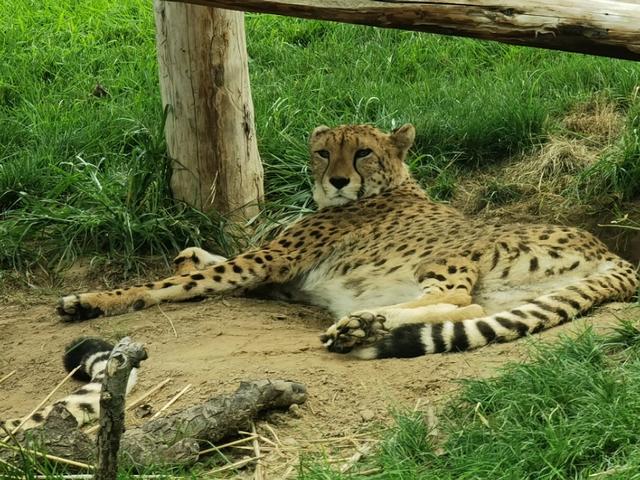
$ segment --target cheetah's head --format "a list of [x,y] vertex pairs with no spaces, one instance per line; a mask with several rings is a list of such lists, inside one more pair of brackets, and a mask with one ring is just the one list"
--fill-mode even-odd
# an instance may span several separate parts
[[398,186],[410,176],[404,160],[415,138],[415,128],[410,124],[406,124],[388,134],[368,125],[345,125],[333,128],[321,126],[313,130],[310,139],[311,165],[315,183],[313,191],[313,196],[319,208],[342,205],[386,191]]

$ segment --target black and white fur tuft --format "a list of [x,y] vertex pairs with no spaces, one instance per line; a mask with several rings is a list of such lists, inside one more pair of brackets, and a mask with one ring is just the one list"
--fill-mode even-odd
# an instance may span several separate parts
[[[54,405],[61,404],[72,414],[79,426],[89,423],[98,418],[99,410],[100,395],[107,362],[114,345],[102,339],[93,337],[83,337],[73,340],[66,348],[63,357],[63,363],[66,370],[71,373],[77,366],[81,367],[73,374],[73,378],[87,383],[74,391],[69,395],[35,412],[19,429],[23,430],[34,428],[44,423]],[[14,430],[20,423],[22,419],[14,419],[4,422],[0,422],[0,426],[9,431]],[[133,368],[131,372],[127,386],[127,395],[131,390],[137,381],[137,369]]]

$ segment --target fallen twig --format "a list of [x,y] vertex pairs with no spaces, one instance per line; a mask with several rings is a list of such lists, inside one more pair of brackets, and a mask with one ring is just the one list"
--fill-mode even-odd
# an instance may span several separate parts
[[154,387],[149,390],[145,393],[133,401],[128,405],[127,404],[126,410],[130,410],[136,407],[141,404],[144,400],[159,390],[172,380],[171,378],[167,378]]
[[166,403],[166,404],[151,417],[151,420],[158,418],[162,412],[166,410],[174,403],[185,393],[193,386],[189,384],[186,386]]
[[0,379],[0,384],[4,382],[4,381],[8,379],[16,373],[16,370],[13,370],[1,378]]

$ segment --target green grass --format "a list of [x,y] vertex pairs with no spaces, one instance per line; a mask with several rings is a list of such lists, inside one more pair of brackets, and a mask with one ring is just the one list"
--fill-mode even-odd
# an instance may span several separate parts
[[407,413],[398,415],[393,430],[382,442],[380,449],[361,469],[378,468],[379,474],[366,476],[341,475],[325,465],[307,465],[300,478],[306,480],[359,478],[382,479],[519,479],[640,479],[640,329],[629,323],[622,323],[616,336],[601,337],[588,330],[576,339],[565,339],[555,346],[537,346],[530,363],[511,365],[494,379],[467,381],[459,397],[446,408],[440,426],[440,436],[434,441],[421,414]]
[[[205,216],[171,200],[166,181],[168,170],[162,131],[163,123],[157,76],[152,9],[148,0],[63,0],[6,0],[0,4],[0,153],[0,268],[24,269],[37,263],[52,271],[80,256],[101,256],[130,272],[140,265],[142,256],[171,257],[178,249],[194,244],[229,254],[242,242],[225,235],[225,219]],[[306,144],[307,133],[318,124],[369,122],[387,129],[409,121],[417,125],[418,135],[411,162],[414,172],[435,198],[447,201],[454,193],[459,172],[494,163],[542,142],[559,117],[577,103],[605,93],[629,118],[629,132],[575,190],[579,196],[595,196],[594,177],[611,195],[638,196],[640,146],[633,126],[638,124],[638,101],[631,95],[640,77],[640,65],[629,62],[416,33],[256,15],[247,17],[248,50],[260,151],[265,164],[268,204],[263,218],[280,219],[310,205]],[[98,84],[108,93],[105,97],[93,95]]]

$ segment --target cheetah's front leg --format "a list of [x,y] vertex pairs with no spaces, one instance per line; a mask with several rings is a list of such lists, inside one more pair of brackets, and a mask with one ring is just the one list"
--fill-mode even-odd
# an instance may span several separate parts
[[174,276],[155,282],[107,291],[68,295],[61,298],[58,304],[57,311],[64,321],[79,321],[104,316],[114,315],[142,309],[164,302],[184,301],[192,298],[244,288],[254,287],[263,282],[272,282],[276,283],[287,281],[292,273],[291,257],[284,252],[271,249],[263,249],[244,254],[227,261],[198,270]]

